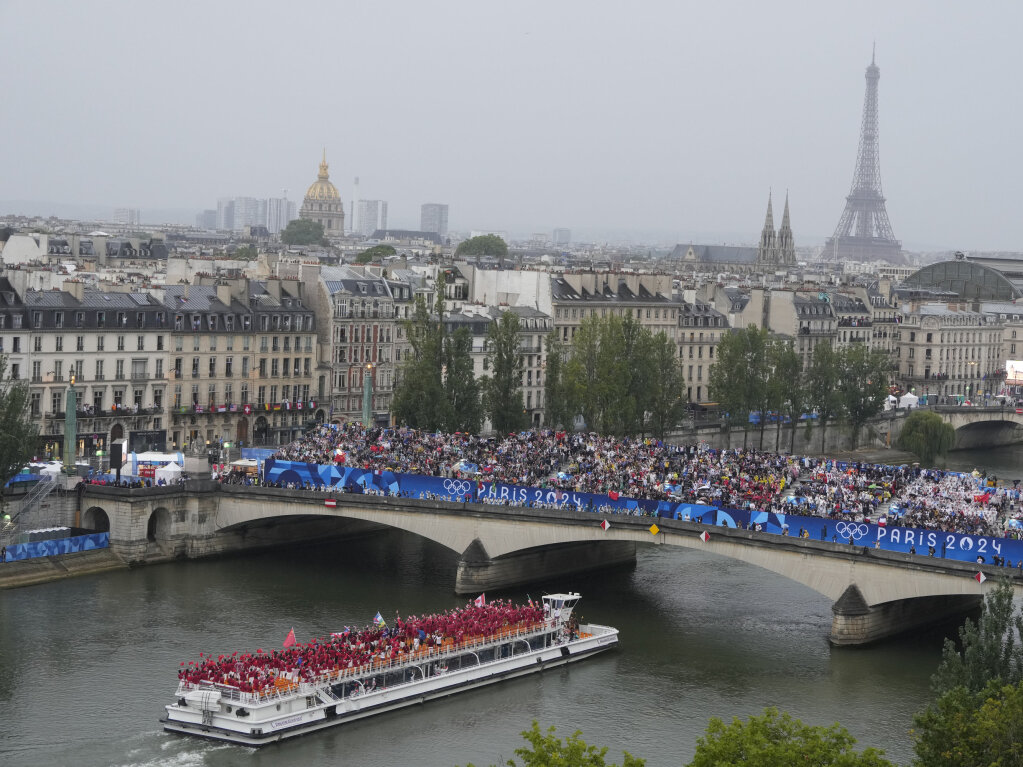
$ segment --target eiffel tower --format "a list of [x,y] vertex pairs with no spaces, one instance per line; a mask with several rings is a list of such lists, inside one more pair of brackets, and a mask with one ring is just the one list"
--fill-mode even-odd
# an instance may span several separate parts
[[885,206],[881,183],[878,143],[878,84],[880,72],[872,53],[872,60],[866,71],[866,89],[856,165],[851,190],[847,198],[846,206],[833,236],[827,240],[823,255],[825,259],[839,261],[850,260],[859,261],[884,260],[894,263],[903,263],[901,244],[894,236]]

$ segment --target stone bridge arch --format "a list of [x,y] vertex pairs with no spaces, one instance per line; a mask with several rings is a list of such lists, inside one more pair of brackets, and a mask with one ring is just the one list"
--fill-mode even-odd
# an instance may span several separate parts
[[157,543],[166,542],[170,539],[172,530],[172,519],[170,511],[166,508],[162,506],[156,508],[149,514],[146,529],[146,538],[151,543]]
[[82,523],[84,528],[97,532],[110,532],[111,527],[109,515],[107,514],[106,510],[99,506],[92,506],[87,508],[82,518]]

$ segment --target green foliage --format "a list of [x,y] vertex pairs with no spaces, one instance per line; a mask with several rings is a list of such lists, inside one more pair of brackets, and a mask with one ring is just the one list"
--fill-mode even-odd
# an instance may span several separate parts
[[911,452],[918,456],[923,464],[931,465],[935,458],[946,453],[955,444],[955,429],[937,414],[929,411],[916,410],[908,416],[897,441],[897,448]]
[[945,641],[941,663],[931,682],[935,691],[939,696],[957,687],[963,687],[972,693],[978,693],[992,681],[1013,684],[1023,681],[1023,645],[1018,641],[1023,628],[1023,612],[1014,615],[1012,586],[1004,580],[987,592],[981,615],[976,623],[968,619],[959,631],[959,645],[949,639]]
[[324,237],[324,230],[322,224],[314,221],[303,219],[293,219],[281,233],[281,239],[285,244],[298,246],[309,245],[321,242]]
[[856,344],[845,349],[838,355],[839,373],[839,384],[838,388],[842,408],[852,428],[852,449],[856,448],[860,431],[867,420],[881,412],[888,389],[888,370],[891,364],[886,353],[876,350],[869,350],[865,344]]
[[[709,387],[711,395],[719,404],[722,411],[728,414],[728,422],[730,427],[737,422],[748,432],[750,412],[756,411],[765,412],[770,404],[768,334],[766,330],[751,325],[744,329],[723,335],[717,350],[717,361],[710,372]],[[761,418],[761,438],[762,442],[764,418]]]
[[555,330],[546,336],[544,341],[546,348],[546,365],[544,383],[544,412],[545,425],[550,428],[571,428],[572,415],[570,411],[564,375],[564,366],[565,350]]
[[811,406],[817,413],[822,435],[821,436],[822,452],[825,442],[827,423],[842,415],[842,400],[838,388],[841,373],[839,356],[828,342],[818,342],[814,349],[807,375],[809,402]]
[[963,687],[957,687],[944,694],[934,705],[915,717],[914,748],[917,758],[914,763],[918,767],[973,767],[977,765],[1009,766],[1023,764],[1023,684],[1004,685],[992,680],[981,692],[972,692]]
[[647,413],[653,413],[655,422],[660,420],[662,428],[670,428],[673,415],[677,410],[672,394],[672,386],[681,387],[681,375],[676,376],[667,365],[663,371],[673,379],[665,382],[663,390],[658,391],[657,342],[650,332],[630,316],[622,317],[612,315],[605,317],[590,316],[583,320],[575,335],[563,374],[564,386],[569,412],[582,414],[589,428],[604,434],[622,435],[641,434],[647,429]]
[[649,400],[648,409],[651,420],[650,426],[656,436],[663,439],[667,431],[674,427],[681,420],[685,407],[683,395],[684,381],[681,365],[675,344],[661,331],[651,339],[651,357],[653,372],[653,377],[649,387]]
[[455,252],[455,257],[470,256],[482,256],[482,255],[503,257],[507,255],[508,251],[507,243],[499,236],[492,234],[487,234],[467,239],[458,245]]
[[[789,451],[794,452],[795,433],[801,416],[810,409],[808,385],[801,358],[791,343],[776,341],[771,350],[771,361],[773,369],[771,379],[772,401],[777,402],[778,413],[788,416],[790,427],[790,438]],[[780,427],[777,434],[780,439]],[[779,445],[776,441],[776,452]]]
[[482,408],[479,383],[475,380],[471,355],[471,334],[466,327],[451,335],[446,335],[443,318],[446,312],[444,299],[445,283],[442,274],[438,281],[435,314],[431,315],[423,299],[418,296],[412,317],[404,323],[413,353],[402,367],[400,378],[395,388],[393,411],[398,421],[412,427],[432,431],[463,431],[478,432],[482,424]]
[[258,256],[258,252],[255,246],[251,245],[237,247],[232,255],[232,258],[240,260],[255,260]]
[[32,457],[37,446],[38,428],[37,422],[31,417],[29,405],[30,398],[28,383],[23,379],[11,379],[7,372],[8,365],[6,356],[0,356],[0,486],[4,486],[8,480],[19,472]]
[[[534,720],[530,729],[521,733],[530,746],[516,749],[515,753],[521,760],[522,767],[617,767],[613,765],[608,765],[605,759],[608,749],[591,746],[581,739],[581,731],[578,730],[564,740],[556,736],[554,727],[549,727],[545,733],[540,730],[538,723]],[[645,760],[631,756],[628,752],[624,752],[622,767],[644,767]],[[517,767],[519,763],[511,759],[505,762],[505,767]]]
[[395,255],[396,251],[392,246],[384,244],[380,244],[367,249],[358,254],[355,259],[355,263],[360,264],[366,264],[378,260],[382,260],[386,257]]
[[748,767],[791,767],[795,765],[811,765],[815,767],[892,767],[892,763],[883,758],[883,752],[870,748],[860,753],[853,751],[856,740],[837,723],[828,727],[807,725],[773,708],[767,708],[762,716],[752,716],[746,722],[735,718],[729,726],[716,717],[711,719],[705,735],[698,740],[695,756],[688,767],[724,767],[734,765],[744,765]]
[[521,389],[522,359],[519,353],[519,336],[520,324],[518,315],[506,310],[497,321],[492,322],[488,330],[487,355],[488,367],[492,374],[483,381],[483,398],[485,411],[489,416],[494,429],[498,434],[506,434],[527,427],[529,419],[525,412]]

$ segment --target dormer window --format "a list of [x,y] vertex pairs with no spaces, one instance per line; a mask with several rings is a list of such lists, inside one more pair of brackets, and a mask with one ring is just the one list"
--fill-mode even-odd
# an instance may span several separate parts
[[54,326],[58,328],[63,328],[63,323],[64,315],[62,311],[54,312]]

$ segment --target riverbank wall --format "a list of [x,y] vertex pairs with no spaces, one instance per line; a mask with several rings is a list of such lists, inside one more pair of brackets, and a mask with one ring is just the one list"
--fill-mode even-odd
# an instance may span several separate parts
[[0,589],[6,589],[37,585],[74,577],[127,569],[129,565],[111,549],[97,549],[88,551],[0,563]]

